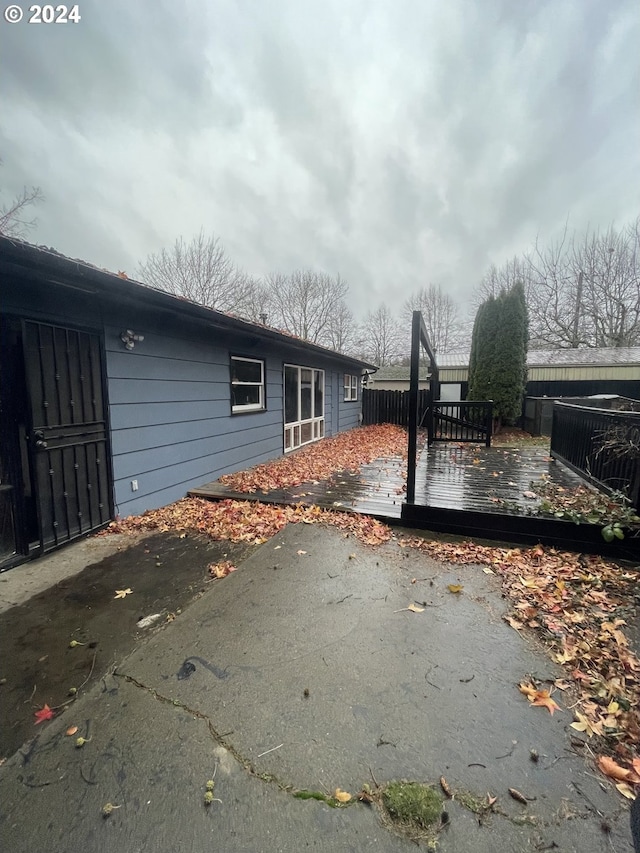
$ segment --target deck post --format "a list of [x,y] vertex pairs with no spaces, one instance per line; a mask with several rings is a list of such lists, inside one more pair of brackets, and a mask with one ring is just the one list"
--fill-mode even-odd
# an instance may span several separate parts
[[493,423],[493,401],[490,401],[490,405],[487,412],[486,417],[486,437],[485,444],[487,448],[491,446]]
[[412,318],[411,351],[410,360],[410,377],[408,415],[408,448],[407,471],[407,503],[413,503],[415,498],[416,461],[417,452],[417,424],[418,402],[419,370],[420,344],[420,327],[422,319],[419,311],[413,311]]

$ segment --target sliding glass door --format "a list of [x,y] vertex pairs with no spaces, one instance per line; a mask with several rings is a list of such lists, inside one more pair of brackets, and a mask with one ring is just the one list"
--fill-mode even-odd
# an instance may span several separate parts
[[324,371],[292,365],[284,365],[284,448],[286,452],[324,437]]

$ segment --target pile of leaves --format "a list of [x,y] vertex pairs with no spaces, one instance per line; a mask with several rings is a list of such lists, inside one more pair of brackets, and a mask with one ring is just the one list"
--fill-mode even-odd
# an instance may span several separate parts
[[607,494],[583,485],[567,488],[552,482],[546,478],[530,482],[531,490],[541,499],[537,510],[541,514],[565,519],[578,523],[600,524],[603,528],[603,535],[608,542],[616,538],[624,538],[623,527],[640,529],[640,518],[627,498],[619,492]]
[[507,447],[526,447],[533,446],[550,447],[550,437],[542,435],[534,436],[527,432],[515,427],[504,427],[492,435],[492,446]]
[[407,448],[407,432],[398,426],[386,424],[362,427],[344,432],[302,448],[296,452],[245,471],[222,476],[219,481],[231,490],[244,493],[267,492],[299,485],[306,482],[315,482],[329,478],[332,474],[342,471],[358,472],[360,466],[382,457],[397,457],[406,458]]
[[262,544],[282,530],[289,523],[322,523],[331,525],[353,535],[364,544],[377,545],[389,540],[392,534],[388,526],[371,517],[357,514],[324,510],[316,506],[284,506],[260,503],[256,501],[232,500],[213,501],[197,498],[184,498],[170,505],[112,522],[105,532],[132,534],[140,531],[181,532],[195,531],[216,540]]
[[[572,727],[590,739],[595,736],[599,749],[608,754],[597,759],[600,769],[616,781],[618,789],[626,796],[633,796],[632,785],[640,785],[639,767],[632,762],[640,746],[640,722],[636,710],[640,705],[640,660],[630,649],[623,627],[640,603],[640,573],[611,563],[598,556],[577,554],[543,547],[506,549],[469,542],[461,543],[438,542],[412,537],[401,541],[401,546],[415,548],[439,560],[487,566],[501,578],[503,591],[513,604],[513,612],[506,619],[515,630],[534,629],[549,647],[553,658],[566,669],[578,693]],[[520,686],[533,704],[545,705],[552,711],[549,694],[532,686]],[[571,685],[567,682],[555,682],[560,690]]]

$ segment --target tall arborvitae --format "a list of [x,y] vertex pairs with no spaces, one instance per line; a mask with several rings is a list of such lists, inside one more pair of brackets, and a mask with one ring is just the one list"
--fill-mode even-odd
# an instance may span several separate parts
[[493,367],[499,327],[499,300],[491,296],[484,302],[479,307],[474,324],[471,348],[468,399],[477,400],[489,400],[494,399]]
[[524,288],[521,282],[517,282],[509,291],[502,291],[498,297],[491,297],[479,306],[474,325],[470,359],[468,400],[494,400],[494,418],[498,425],[507,422],[513,423],[520,417],[526,384],[526,360],[528,341],[528,320]]

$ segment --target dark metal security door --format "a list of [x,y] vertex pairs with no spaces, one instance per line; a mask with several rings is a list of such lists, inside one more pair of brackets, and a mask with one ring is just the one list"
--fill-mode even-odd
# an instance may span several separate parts
[[111,488],[107,449],[106,411],[102,379],[101,342],[98,335],[66,328],[25,321],[23,325],[23,346],[27,389],[31,422],[28,440],[34,484],[41,547],[46,550],[100,527],[111,519]]

